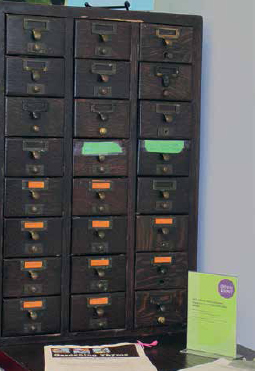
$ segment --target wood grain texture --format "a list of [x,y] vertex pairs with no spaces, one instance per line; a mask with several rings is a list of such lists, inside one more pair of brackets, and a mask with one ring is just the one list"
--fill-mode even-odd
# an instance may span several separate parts
[[[157,24],[158,25],[146,24],[141,24],[141,49],[140,57],[142,61],[164,62],[185,63],[191,63],[192,61],[193,33],[193,29],[189,27],[174,27]],[[167,42],[169,43],[167,46]]]
[[[151,215],[149,216],[137,216],[136,221],[136,251],[140,252],[151,251],[183,251],[187,250],[188,246],[188,223],[189,217],[187,216],[164,215],[162,218],[157,215]],[[167,224],[168,219],[172,220],[172,224]]]
[[[26,139],[8,138],[5,142],[6,155],[5,158],[5,175],[10,177],[29,176],[35,177],[42,176],[63,176],[63,139]],[[34,155],[33,152],[37,152]]]
[[[17,219],[11,218],[13,219],[5,219],[4,224],[4,256],[8,258],[21,257],[56,256],[61,255],[62,249],[62,218],[43,218]],[[44,229],[33,229],[33,225],[36,223],[44,223]],[[25,228],[27,223],[27,225],[32,225],[30,228]],[[33,234],[35,231],[35,237]]]
[[[60,258],[43,258],[38,260],[20,259],[4,259],[3,276],[3,297],[23,297],[30,296],[53,295],[60,294],[61,260]],[[43,269],[28,269],[22,267],[27,262],[43,262]],[[36,277],[33,278],[33,276],[31,272],[35,273]]]
[[[145,290],[177,288],[185,288],[187,285],[187,278],[188,268],[187,253],[178,253],[136,253],[135,286],[136,290]],[[158,264],[154,263],[154,259],[158,257],[171,257],[171,264],[166,263]]]
[[[130,103],[127,101],[115,100],[77,99],[75,100],[74,133],[74,137],[93,138],[129,138],[129,117]],[[101,133],[102,128],[107,130]]]
[[103,21],[77,20],[75,24],[75,32],[76,36],[75,41],[75,58],[87,58],[104,59],[129,60],[130,58],[131,47],[130,43],[131,35],[131,25],[127,23],[119,22]]
[[[55,58],[47,59],[32,59],[17,57],[6,57],[6,95],[26,96],[31,95],[60,97],[64,97],[64,86],[65,82],[64,75],[64,60]],[[38,78],[33,79],[32,74],[32,70],[38,72]],[[29,70],[24,69],[27,64]],[[47,71],[42,71],[43,68],[47,68]],[[37,86],[39,90],[35,90]]]
[[20,98],[8,97],[5,102],[5,135],[9,136],[40,137],[63,137],[64,121],[64,100],[51,98]]
[[[125,291],[125,278],[126,260],[125,255],[116,255],[112,256],[106,255],[96,257],[92,256],[86,257],[78,257],[76,256],[72,257],[72,275],[71,292],[75,294],[76,293],[91,293]],[[91,266],[91,261],[97,262],[101,259],[109,261],[109,265],[104,267],[99,265],[97,266]]]
[[[194,125],[192,113],[192,104],[180,102],[173,103],[148,101],[140,101],[140,117],[139,134],[140,138],[179,139],[187,139],[192,138]],[[169,119],[169,122],[166,120]]]
[[[127,217],[92,217],[82,218],[74,217],[72,223],[72,253],[76,255],[111,253],[125,253],[127,248],[127,237],[126,233],[127,227]],[[109,227],[96,227],[92,224],[96,222],[103,223],[109,223]]]
[[[12,55],[18,54],[57,57],[64,56],[65,50],[65,19],[54,18],[32,17],[17,15],[8,15],[7,18],[7,54]],[[39,31],[40,35],[40,39],[37,41],[33,35],[33,30]]]
[[[77,332],[93,330],[98,329],[98,330],[109,329],[116,329],[125,327],[125,293],[111,293],[113,294],[87,295],[71,295],[71,315],[70,332]],[[108,305],[89,306],[89,301],[92,299],[99,299],[101,298],[107,298],[109,303]]]

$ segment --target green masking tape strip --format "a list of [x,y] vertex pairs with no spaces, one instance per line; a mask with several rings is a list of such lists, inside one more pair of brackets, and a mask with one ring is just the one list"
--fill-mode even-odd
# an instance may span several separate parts
[[164,153],[171,153],[175,154],[179,153],[183,150],[185,145],[185,141],[178,141],[170,140],[172,141],[154,140],[145,140],[144,143],[144,147],[147,152]]
[[82,155],[104,155],[119,154],[123,152],[123,149],[118,142],[84,142],[82,148]]

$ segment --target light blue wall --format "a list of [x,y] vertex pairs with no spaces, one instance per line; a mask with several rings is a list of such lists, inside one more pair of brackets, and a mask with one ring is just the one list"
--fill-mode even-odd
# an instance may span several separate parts
[[[118,5],[116,6],[122,5],[124,4],[124,0],[67,0],[67,5],[70,6],[79,6],[83,7],[85,2],[87,1],[93,6],[109,6],[114,5],[112,6]],[[153,10],[154,0],[128,0],[131,4],[131,10],[149,10],[147,11]]]

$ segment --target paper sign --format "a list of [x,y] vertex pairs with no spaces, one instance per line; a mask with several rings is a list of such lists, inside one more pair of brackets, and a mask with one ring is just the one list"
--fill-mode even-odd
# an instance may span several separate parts
[[115,155],[123,153],[123,149],[118,142],[102,142],[104,141],[97,142],[93,142],[89,141],[91,142],[83,142],[82,151],[82,155]]
[[43,307],[43,303],[40,299],[40,301],[27,301],[23,302],[23,308],[26,309],[42,308]]
[[148,152],[162,153],[175,154],[181,153],[184,148],[185,144],[185,142],[176,140],[177,141],[171,140],[144,140],[143,143],[145,150]]
[[172,257],[154,257],[154,263],[157,264],[161,264],[163,263],[168,264],[172,263]]
[[191,353],[193,352],[203,352],[226,357],[236,358],[236,327],[237,285],[237,278],[233,277],[210,274],[206,274],[194,272],[189,272],[188,283],[188,319],[187,342],[187,351]]

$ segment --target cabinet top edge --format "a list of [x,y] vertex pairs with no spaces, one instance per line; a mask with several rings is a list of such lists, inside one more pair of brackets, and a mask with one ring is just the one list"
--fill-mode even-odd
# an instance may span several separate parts
[[0,13],[8,13],[24,15],[44,16],[48,16],[68,18],[93,19],[103,20],[122,21],[133,23],[153,23],[177,25],[201,27],[203,22],[202,16],[196,15],[177,14],[153,12],[139,11],[112,10],[94,7],[96,8],[75,7],[51,5],[34,4],[4,1],[0,3]]

